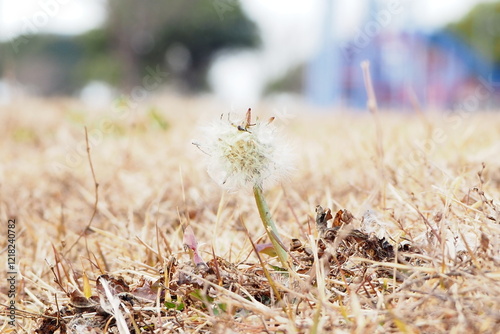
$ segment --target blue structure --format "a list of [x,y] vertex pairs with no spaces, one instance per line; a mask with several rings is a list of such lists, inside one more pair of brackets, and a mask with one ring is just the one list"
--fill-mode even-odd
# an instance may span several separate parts
[[333,75],[326,74],[340,73],[341,69],[340,56],[340,50],[335,47],[336,36],[333,35],[331,24],[333,21],[333,0],[326,0],[326,8],[323,21],[321,41],[321,48],[310,63],[306,77],[306,82],[305,86],[307,91],[306,94],[317,104],[325,106],[331,105],[337,103],[341,97],[342,92],[341,79]]
[[[360,63],[365,60],[370,61],[370,71],[379,106],[383,108],[411,108],[411,99],[415,96],[424,107],[453,108],[469,95],[476,94],[477,88],[482,86],[491,93],[481,99],[481,108],[492,108],[500,105],[500,66],[490,62],[476,52],[456,36],[444,31],[438,31],[428,34],[415,32],[409,24],[408,30],[397,32],[387,32],[379,18],[379,27],[373,15],[353,40],[339,42],[335,37],[327,33],[332,27],[324,27],[323,46],[308,65],[306,75],[306,95],[309,101],[317,105],[326,106],[343,106],[364,109],[366,105],[366,95]],[[332,19],[332,0],[328,0],[329,10],[324,20],[331,25]],[[370,1],[370,13],[380,13],[374,1]]]

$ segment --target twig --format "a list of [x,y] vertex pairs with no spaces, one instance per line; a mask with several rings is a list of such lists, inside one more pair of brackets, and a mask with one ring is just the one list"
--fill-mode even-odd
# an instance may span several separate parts
[[[299,261],[283,243],[279,238],[274,232],[275,231],[270,230],[269,233],[275,238],[277,243],[284,249],[286,253],[288,253],[293,261],[295,261],[295,263],[300,263]],[[290,269],[292,269],[291,267]]]
[[88,134],[87,127],[84,127],[85,131],[86,148],[89,164],[91,170],[92,176],[94,182],[95,190],[95,200],[92,214],[87,225],[80,234],[74,243],[68,248],[64,254],[66,254],[70,252],[73,248],[80,240],[83,236],[89,229],[97,212],[98,200],[98,189],[99,185],[96,179],[90,152],[90,148],[88,138]]
[[364,82],[366,91],[367,91],[367,106],[370,112],[375,115],[378,113],[378,108],[373,86],[369,69],[370,64],[369,61],[363,61],[361,64],[362,69],[363,73]]
[[215,272],[217,279],[219,285],[222,285],[223,281],[221,276],[218,262],[213,245],[212,246],[211,251],[212,249],[212,254],[214,262]]
[[382,207],[386,209],[386,178],[384,166],[385,156],[382,139],[383,139],[382,129],[379,116],[377,102],[376,97],[373,86],[369,69],[370,61],[363,61],[361,64],[366,92],[367,92],[367,108],[372,114],[374,118],[376,127],[377,145],[377,149],[379,166],[379,170],[382,182],[383,182],[382,189],[381,199]]
[[281,296],[275,284],[275,283],[267,269],[256,247],[256,246],[252,240],[248,230],[243,220],[241,218],[240,220],[243,228],[248,238],[257,257],[260,263],[265,276],[269,283],[278,301],[281,301]]
[[282,188],[286,203],[295,220],[297,224],[297,226],[301,227],[302,224],[301,224],[299,219],[289,198],[286,191],[284,186],[281,183],[281,188]]
[[416,94],[412,87],[408,87],[408,96],[411,104],[415,113],[422,121],[425,125],[429,137],[431,134],[432,128],[432,124],[427,117],[421,107],[420,103]]

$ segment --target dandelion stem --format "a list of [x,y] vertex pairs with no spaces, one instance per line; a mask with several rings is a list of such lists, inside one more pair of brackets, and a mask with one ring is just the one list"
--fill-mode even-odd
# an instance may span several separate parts
[[261,186],[255,185],[253,188],[254,195],[260,216],[267,233],[271,241],[281,263],[285,269],[289,269],[288,260],[288,255],[284,248],[281,245],[283,244],[279,238],[278,230],[273,220],[268,206],[263,194]]

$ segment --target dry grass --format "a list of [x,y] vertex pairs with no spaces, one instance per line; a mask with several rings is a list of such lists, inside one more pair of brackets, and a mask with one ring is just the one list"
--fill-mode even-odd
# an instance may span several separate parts
[[[298,274],[285,275],[266,265],[273,283],[269,283],[242,225],[246,226],[254,243],[265,235],[251,193],[223,193],[204,171],[203,154],[191,145],[199,125],[226,111],[210,101],[161,97],[122,114],[106,110],[88,110],[76,101],[62,100],[51,101],[25,100],[4,107],[0,116],[1,140],[1,220],[5,237],[7,219],[16,219],[17,293],[16,297],[18,333],[33,333],[45,323],[45,334],[65,323],[57,332],[80,333],[117,332],[121,322],[133,333],[254,332],[317,333],[321,332],[494,333],[500,324],[500,113],[461,114],[426,113],[424,118],[414,115],[381,113],[382,137],[377,138],[372,114],[317,114],[288,110],[293,116],[280,124],[295,143],[297,155],[296,173],[286,182],[266,191],[274,217],[287,244],[296,237],[304,247],[294,252]],[[315,224],[317,204],[335,211],[346,209],[355,216],[349,228],[368,229],[394,246],[395,256],[376,257],[365,243],[338,237],[335,242],[320,241]],[[209,269],[193,267],[189,253],[183,249],[182,225],[191,225]],[[94,208],[95,190],[86,150],[84,126],[88,127],[92,158],[99,194],[96,216],[87,230]],[[9,304],[7,281],[0,281],[0,304]],[[109,298],[97,278],[104,273],[112,284]],[[2,314],[0,326],[1,333],[15,332]],[[265,105],[253,107],[255,114],[270,115],[271,109]],[[6,260],[7,236],[0,240],[1,259]],[[102,302],[84,299],[83,294],[101,296]],[[116,288],[129,289],[128,295],[118,295]],[[119,298],[123,306],[113,307],[111,300]],[[278,263],[261,253],[262,262]],[[0,277],[5,277],[6,266],[2,263]],[[74,308],[79,300],[88,308]],[[381,144],[385,155],[377,153]],[[84,236],[71,248],[82,232]]]

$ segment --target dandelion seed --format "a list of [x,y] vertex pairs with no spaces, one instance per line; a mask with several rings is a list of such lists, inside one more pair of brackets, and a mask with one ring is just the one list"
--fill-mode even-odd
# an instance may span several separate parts
[[271,121],[267,122],[256,120],[255,124],[251,124],[251,113],[250,109],[242,120],[236,123],[222,118],[204,129],[206,137],[204,142],[194,144],[208,155],[208,173],[218,184],[229,190],[236,190],[243,187],[257,185],[262,187],[264,183],[272,183],[289,174],[291,170],[291,153],[288,145],[280,138],[278,130]]
[[288,269],[287,254],[279,237],[278,231],[272,218],[262,190],[264,183],[273,182],[288,174],[291,169],[289,146],[285,144],[278,134],[277,128],[273,124],[274,117],[267,122],[263,122],[258,119],[252,124],[250,108],[244,118],[238,123],[234,123],[229,120],[225,121],[222,117],[205,129],[206,138],[202,144],[194,143],[201,150],[208,155],[208,173],[219,184],[229,190],[235,190],[248,186],[252,187],[261,220],[283,266]]

